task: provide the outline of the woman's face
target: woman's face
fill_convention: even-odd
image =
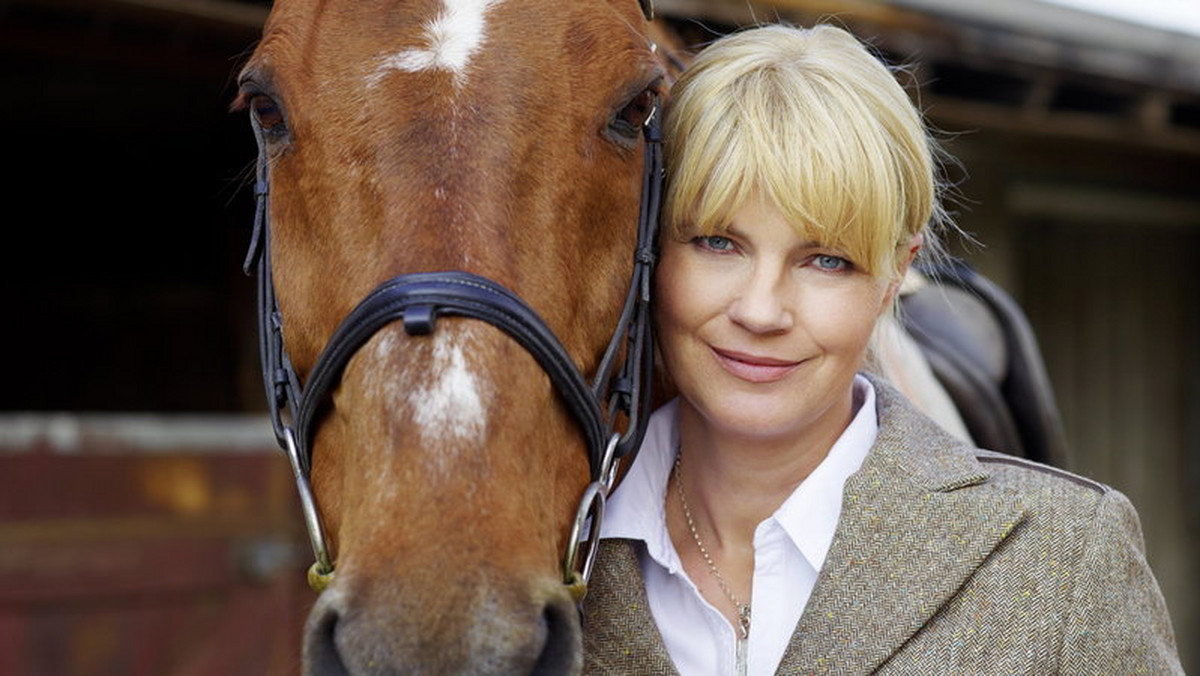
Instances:
[[[753,198],[735,212],[727,231],[720,235],[664,241],[656,278],[658,340],[666,366],[684,401],[707,431],[749,439],[784,441],[816,434],[838,436],[850,420],[852,379],[862,363],[877,318],[889,307],[899,280],[874,278],[859,270],[843,253],[807,239],[794,228],[771,203]]]

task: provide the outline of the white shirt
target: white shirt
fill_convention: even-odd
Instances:
[[[874,387],[865,379],[857,375],[854,382],[854,418],[823,460],[771,517],[761,522],[755,530],[752,617],[747,656],[749,674],[774,674],[797,624],[830,548],[841,510],[844,483],[861,466],[878,433]],[[704,600],[686,573],[667,531],[664,507],[666,487],[678,447],[677,399],[653,413],[638,459],[609,501],[601,532],[601,538],[624,538],[645,541],[647,554],[641,562],[650,609],[672,661],[683,676],[735,674],[736,632],[720,612]]]

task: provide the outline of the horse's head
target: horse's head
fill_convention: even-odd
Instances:
[[[301,381],[307,380],[340,321],[379,283],[402,273],[465,269],[512,289],[539,313],[583,373],[593,372],[616,325],[630,278],[643,163],[640,127],[661,77],[637,0],[276,0],[261,43],[241,75],[241,99],[257,121],[270,187],[270,254],[286,350]],[[589,475],[588,456],[577,426],[534,357],[501,330],[475,319],[443,316],[428,335],[410,335],[401,321],[379,328],[351,357],[313,420],[311,479],[338,573],[312,611],[305,641],[308,673],[573,673],[579,669],[579,623],[560,568],[568,530]]]

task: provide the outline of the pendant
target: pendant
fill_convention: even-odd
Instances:
[[[738,604],[738,619],[740,627],[740,636],[736,642],[736,673],[739,676],[746,676],[748,673],[748,644],[750,625],[750,617],[751,607],[747,604]]]
[[[748,672],[748,638],[744,636],[736,640],[736,662],[735,673],[739,676],[747,676]]]
[[[742,639],[748,639],[750,630],[751,608],[749,604],[738,604],[738,616],[741,632]]]

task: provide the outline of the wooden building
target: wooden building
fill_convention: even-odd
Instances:
[[[3,187],[7,239],[0,273],[11,319],[0,333],[10,385],[0,396],[0,673],[50,675],[295,673],[300,624],[311,595],[302,586],[306,556],[286,464],[273,448],[262,411],[252,319],[252,286],[239,270],[252,212],[246,181],[255,150],[244,116],[228,114],[236,69],[255,41],[270,3],[229,0],[8,0],[0,3],[0,105],[5,164],[16,171]],[[1034,323],[1064,417],[1075,470],[1124,490],[1140,510],[1150,558],[1173,616],[1185,667],[1200,672],[1200,303],[1200,106],[1200,36],[1116,20],[1032,0],[654,0],[660,15],[696,40],[758,21],[836,21],[870,41],[893,62],[910,64],[912,91],[963,166],[949,169],[962,194],[957,220],[980,244],[960,243],[960,254],[1018,298]]]

